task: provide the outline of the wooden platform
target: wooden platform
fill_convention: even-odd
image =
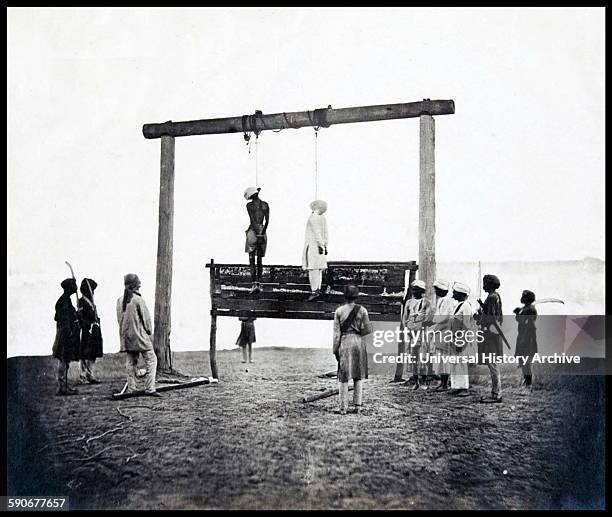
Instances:
[[[399,321],[405,286],[410,284],[415,277],[418,267],[415,261],[407,262],[357,262],[341,261],[328,263],[328,268],[324,273],[322,290],[327,293],[308,303],[310,292],[308,273],[299,266],[277,265],[264,265],[261,285],[263,290],[258,293],[250,293],[252,285],[249,265],[216,263],[212,260],[206,266],[210,273],[211,319],[210,334],[210,358],[212,378],[219,379],[216,361],[216,340],[217,316],[235,317],[246,316],[262,318],[332,320],[337,307],[345,301],[341,290],[349,283],[357,285],[361,293],[356,302],[366,308],[372,321]]]
[[[366,307],[372,321],[398,321],[405,286],[413,279],[418,268],[415,262],[330,262],[323,278],[323,290],[330,291],[311,302],[306,301],[310,294],[308,273],[299,266],[277,265],[264,266],[262,281],[262,292],[251,294],[250,290],[252,285],[249,266],[242,264],[219,264],[212,261],[205,266],[210,269],[211,285],[211,315],[236,317],[245,316],[272,318],[331,320],[337,307],[345,301],[341,290],[349,283],[357,285],[362,293],[357,302]]]

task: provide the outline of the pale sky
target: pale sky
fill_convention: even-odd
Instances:
[[[60,280],[69,274],[63,260],[73,261],[78,274],[105,280],[113,299],[121,294],[124,273],[138,272],[152,309],[155,274],[160,141],[143,138],[141,124],[250,114],[260,108],[264,113],[417,101],[426,98],[455,100],[456,114],[436,117],[436,246],[438,261],[542,260],[604,257],[604,8],[482,9],[258,8],[9,8],[8,13],[8,259],[12,275]],[[418,260],[418,119],[333,126],[319,132],[319,196],[329,204],[330,260]],[[254,154],[249,155],[241,134],[180,138],[176,140],[174,292],[194,291],[193,298],[207,298],[204,264],[212,257],[219,262],[245,262],[244,231],[248,225],[242,190],[255,182]],[[307,128],[263,133],[259,140],[260,196],[271,204],[267,263],[300,264],[305,224],[314,192],[314,131]],[[176,300],[174,308],[193,303],[185,298]]]

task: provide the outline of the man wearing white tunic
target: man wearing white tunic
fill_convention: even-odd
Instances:
[[[404,308],[402,316],[402,324],[407,332],[406,336],[409,344],[412,363],[412,373],[413,389],[427,389],[426,377],[427,373],[427,365],[424,361],[428,354],[426,352],[426,341],[423,334],[426,330],[425,324],[430,318],[431,303],[424,296],[426,289],[426,283],[421,279],[412,281],[411,286],[412,298],[407,301]],[[404,383],[404,385],[410,385],[410,380]],[[419,374],[421,379],[419,383]]]
[[[460,396],[467,396],[469,387],[468,362],[464,362],[469,358],[476,357],[477,351],[475,332],[476,328],[474,317],[476,310],[468,298],[471,289],[466,285],[461,283],[455,283],[453,287],[453,297],[457,302],[453,311],[453,315],[451,321],[451,330],[453,333],[452,352],[456,359],[456,363],[450,363],[450,380],[452,389],[449,394]],[[467,339],[465,335],[466,331],[471,331],[475,334],[471,339]]]
[[[326,219],[324,215],[327,209],[327,202],[320,200],[315,200],[310,205],[312,212],[307,222],[305,234],[305,241],[302,259],[302,268],[309,271],[309,280],[312,293],[308,300],[311,301],[317,298],[321,293],[322,271],[327,268],[327,260],[328,232]]]
[[[139,355],[143,356],[146,368],[145,387],[145,394],[151,396],[162,397],[155,389],[157,360],[151,337],[153,331],[150,314],[144,301],[139,292],[141,284],[137,274],[127,274],[124,278],[125,289],[123,297],[117,299],[117,316],[120,333],[120,352],[126,353],[125,367],[127,375],[128,393],[137,391],[136,371]]]
[[[432,336],[431,343],[432,352],[438,361],[434,365],[434,370],[436,374],[440,376],[441,382],[435,389],[437,391],[444,391],[448,390],[449,375],[450,374],[449,365],[442,360],[449,356],[450,352],[450,344],[447,335],[450,331],[451,323],[456,302],[453,298],[448,296],[449,286],[449,282],[445,280],[439,279],[434,282],[434,289],[436,296],[436,300],[432,317],[432,324],[428,329]]]

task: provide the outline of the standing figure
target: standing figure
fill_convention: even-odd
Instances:
[[[362,404],[362,398],[363,380],[368,378],[367,354],[365,337],[373,332],[368,313],[365,308],[355,303],[355,301],[359,295],[359,289],[354,285],[348,284],[344,294],[346,302],[335,310],[333,340],[333,352],[338,362],[338,373],[340,414],[346,414],[348,409],[348,381],[353,378],[354,386],[353,402],[355,406],[355,413],[360,413]]]
[[[71,388],[68,384],[68,371],[70,361],[79,361],[80,326],[77,311],[73,305],[71,299],[71,295],[77,293],[77,284],[74,278],[62,280],[61,285],[63,292],[55,304],[56,337],[52,349],[52,354],[58,361],[57,377],[59,388],[56,395],[73,395],[77,393],[77,389]]]
[[[532,368],[531,364],[533,357],[537,351],[537,346],[536,327],[535,322],[537,318],[537,311],[533,303],[536,298],[534,292],[527,290],[523,290],[520,301],[524,307],[514,309],[515,317],[518,324],[518,332],[516,346],[515,356],[523,356],[528,358],[522,367],[523,378],[522,385],[530,389],[532,385]]]
[[[81,295],[78,305],[79,318],[82,330],[81,334],[80,353],[80,379],[83,384],[98,384],[100,381],[93,375],[92,368],[93,364],[97,358],[103,356],[103,343],[100,325],[100,320],[97,313],[97,309],[94,300],[94,294],[97,284],[93,279],[82,279],[80,287]]]
[[[256,339],[254,321],[257,319],[253,317],[239,317],[241,324],[241,330],[236,343],[242,350],[242,363],[246,363],[248,358],[248,363],[254,363],[252,356],[252,344],[256,342]]]
[[[250,223],[246,231],[246,235],[245,252],[249,253],[249,258],[251,278],[253,285],[251,292],[259,292],[261,289],[261,281],[263,273],[263,265],[262,260],[266,253],[267,241],[267,229],[269,221],[269,204],[259,198],[259,192],[262,188],[254,187],[250,187],[245,190],[244,195],[245,199],[249,200],[247,207]]]
[[[405,329],[410,349],[412,364],[412,373],[413,389],[427,389],[426,376],[428,371],[425,362],[427,358],[427,354],[423,355],[427,346],[424,334],[424,325],[429,317],[431,306],[430,302],[424,297],[426,286],[425,282],[421,280],[414,280],[411,284],[412,297],[406,303],[403,312],[403,319],[402,324]],[[409,385],[411,381],[406,381],[405,385]],[[421,379],[419,383],[419,375]]]
[[[146,367],[145,388],[145,395],[161,397],[155,387],[157,359],[151,338],[152,330],[151,318],[144,300],[138,291],[142,284],[136,274],[127,274],[124,278],[124,295],[117,300],[117,316],[120,332],[120,352],[126,352],[125,364],[127,375],[128,393],[137,391],[136,370],[139,357],[142,353]]]
[[[327,267],[327,261],[328,231],[327,222],[324,214],[327,210],[327,202],[320,200],[315,200],[310,205],[312,212],[308,219],[305,234],[305,241],[302,258],[302,268],[309,271],[309,279],[311,290],[311,294],[307,301],[312,301],[321,295],[322,273]]]
[[[438,361],[435,365],[435,373],[440,376],[440,384],[434,389],[437,391],[446,391],[449,387],[449,365],[444,362],[443,358],[449,356],[451,351],[449,342],[444,339],[444,334],[450,331],[451,321],[454,311],[456,301],[452,298],[447,296],[449,289],[449,282],[439,279],[434,282],[434,289],[436,296],[436,302],[434,308],[430,327],[427,332],[433,332],[432,346],[432,350]]]
[[[453,297],[456,302],[452,312],[452,317],[450,323],[450,327],[453,337],[451,354],[456,357],[456,362],[449,365],[451,389],[449,395],[465,396],[469,396],[469,373],[467,360],[472,358],[476,359],[477,349],[475,337],[466,338],[466,332],[471,331],[474,336],[476,327],[474,317],[475,310],[468,297],[470,293],[470,288],[466,285],[458,282],[453,285]]]
[[[491,378],[491,396],[482,398],[480,402],[487,403],[498,403],[502,402],[502,391],[499,365],[495,360],[496,357],[502,356],[503,351],[502,346],[502,339],[493,322],[497,322],[500,327],[503,321],[502,308],[502,303],[500,295],[496,291],[500,286],[500,282],[497,276],[489,274],[483,276],[483,290],[489,294],[484,302],[483,306],[476,315],[476,319],[483,332],[483,341],[480,345],[479,350],[479,362],[488,366]]]

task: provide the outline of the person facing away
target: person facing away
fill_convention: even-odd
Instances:
[[[412,360],[412,379],[405,382],[404,385],[410,385],[413,381],[413,389],[427,389],[426,381],[427,369],[427,364],[424,362],[426,358],[422,353],[423,343],[425,343],[423,334],[425,322],[429,319],[429,315],[431,308],[431,304],[424,296],[426,289],[426,283],[422,280],[415,280],[410,284],[412,297],[406,301],[403,313],[403,319],[402,323],[407,332],[406,334],[410,348]]]
[[[440,376],[440,384],[434,388],[437,391],[444,391],[448,390],[449,384],[449,366],[441,359],[450,355],[450,345],[444,338],[444,334],[449,331],[456,301],[448,295],[450,285],[448,281],[440,279],[436,279],[433,286],[436,297],[436,301],[433,307],[431,323],[427,331],[432,333],[431,346],[433,354],[437,357],[438,361],[434,366],[435,373]]]
[[[501,298],[497,290],[500,286],[500,282],[498,277],[492,274],[488,274],[483,276],[483,290],[488,293],[482,307],[476,315],[476,319],[483,333],[483,340],[479,348],[479,359],[482,364],[486,364],[489,370],[491,379],[491,393],[490,397],[483,397],[479,402],[488,403],[498,403],[502,402],[502,393],[500,368],[498,363],[494,360],[490,360],[483,354],[492,354],[495,356],[501,356],[503,352],[501,336],[495,325],[496,322],[500,327],[503,321]]]
[[[466,338],[466,332],[471,331],[474,336],[476,327],[474,319],[475,309],[468,297],[470,293],[470,288],[465,284],[456,282],[453,287],[453,298],[456,303],[453,309],[450,324],[450,329],[453,337],[450,355],[456,356],[457,361],[449,365],[450,381],[451,386],[450,395],[465,396],[469,396],[469,371],[467,362],[463,362],[468,358],[475,357],[477,352],[476,337]]]
[[[125,366],[127,375],[127,393],[137,391],[136,369],[139,357],[142,353],[146,370],[145,381],[145,395],[161,397],[155,387],[157,360],[151,339],[152,331],[151,318],[145,302],[139,292],[141,282],[136,274],[127,274],[124,278],[125,287],[123,296],[117,300],[117,316],[120,332],[120,352],[126,352]]]
[[[94,292],[98,284],[92,279],[84,278],[80,284],[81,297],[78,302],[78,310],[81,327],[80,358],[80,379],[83,384],[98,384],[100,381],[93,375],[92,368],[96,359],[103,356],[103,342],[100,325],[100,320],[97,313],[97,309],[94,300]]]
[[[324,214],[327,210],[327,203],[322,200],[315,200],[310,205],[312,212],[307,221],[305,233],[305,240],[302,257],[302,268],[308,271],[311,290],[311,294],[307,301],[312,301],[321,295],[322,273],[327,267],[328,241],[328,231],[327,222]]]
[[[267,245],[267,229],[269,222],[269,216],[270,212],[268,203],[259,198],[259,192],[262,188],[254,187],[248,187],[244,193],[244,197],[249,201],[246,206],[250,222],[249,226],[246,231],[246,237],[245,250],[249,255],[249,259],[251,278],[253,285],[252,292],[257,292],[261,290],[261,283],[263,272],[263,257],[265,256]]]
[[[518,323],[518,331],[516,345],[515,356],[523,356],[529,359],[521,366],[523,376],[522,385],[530,390],[532,383],[532,361],[534,356],[538,349],[537,344],[536,327],[535,322],[537,318],[537,311],[534,304],[536,298],[534,292],[527,290],[523,290],[520,301],[523,305],[522,309],[518,307],[514,309],[515,318]]]
[[[241,317],[238,318],[241,322],[241,330],[236,343],[242,350],[242,363],[247,363],[247,357],[249,363],[254,363],[252,356],[252,344],[256,342],[255,328],[254,321],[257,319],[253,317]]]
[[[77,393],[77,389],[71,388],[68,384],[68,371],[70,362],[79,360],[80,326],[77,311],[73,305],[71,299],[71,295],[77,293],[77,284],[74,278],[62,280],[61,285],[63,292],[55,304],[55,314],[54,319],[56,323],[56,334],[52,349],[52,356],[58,360],[57,378],[59,387],[56,395],[73,395]]]
[[[333,352],[338,363],[339,403],[339,414],[346,414],[348,409],[348,384],[352,378],[354,385],[353,402],[355,406],[355,413],[360,413],[362,405],[363,380],[368,378],[367,354],[365,337],[374,331],[369,319],[368,310],[354,302],[359,295],[359,289],[354,285],[350,284],[346,286],[344,295],[347,302],[336,309],[334,317],[333,342]]]

